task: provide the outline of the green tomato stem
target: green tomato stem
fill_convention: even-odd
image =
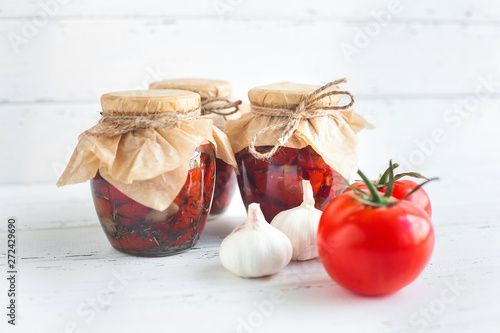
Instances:
[[[387,185],[389,177],[389,173],[395,169],[399,167],[399,164],[395,163],[396,164],[392,164],[392,168],[390,167],[385,171],[376,183],[376,187],[383,187]]]
[[[415,178],[429,180],[428,178],[424,176],[419,173],[415,172],[408,172],[404,173],[398,174],[394,177],[395,181],[396,181],[406,176]]]
[[[358,174],[363,180],[367,186],[370,191],[372,198],[373,202],[377,203],[381,203],[382,201],[382,199],[375,186],[363,173],[361,170],[358,170]]]
[[[362,179],[364,183],[368,188],[370,193],[361,190],[345,182],[346,185],[354,192],[349,194],[356,200],[368,206],[381,208],[382,207],[390,207],[395,205],[406,199],[424,185],[431,181],[438,180],[438,178],[434,178],[428,179],[421,175],[413,172],[401,174],[394,176],[394,169],[398,167],[398,164],[392,164],[392,159],[389,163],[389,168],[379,178],[375,183],[371,182],[361,170],[358,170],[358,174]],[[398,179],[405,176],[412,176],[418,178],[423,178],[427,180],[416,187],[408,194],[399,200],[391,200],[394,184]],[[377,186],[383,187],[387,187],[384,195],[383,196],[377,191]]]
[[[389,165],[389,182],[388,180],[386,191],[384,195],[385,198],[390,198],[392,194],[394,185],[394,168],[392,162],[392,160],[390,160]]]

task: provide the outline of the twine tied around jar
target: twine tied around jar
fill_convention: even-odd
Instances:
[[[203,98],[201,102],[201,111],[203,115],[209,114],[211,113],[223,116],[228,116],[233,114],[239,111],[239,105],[243,102],[240,100],[233,102],[227,99],[223,98],[219,98],[217,97],[213,98],[209,97],[210,98]]]
[[[92,129],[85,132],[94,136],[113,136],[143,130],[150,128],[154,129],[161,128],[168,129],[174,127],[179,121],[197,118],[201,113],[201,109],[198,108],[194,110],[184,113],[169,112],[142,114],[128,114],[121,112],[101,112],[102,118],[98,121],[98,126]]]
[[[345,77],[329,83],[319,88],[313,92],[307,97],[299,103],[295,109],[267,107],[252,105],[251,110],[254,114],[281,118],[281,120],[275,125],[264,128],[255,134],[251,141],[248,149],[253,156],[258,159],[270,159],[276,153],[278,149],[288,141],[298,128],[301,121],[312,118],[334,115],[340,111],[346,110],[354,104],[354,97],[347,91],[334,90],[325,92],[330,87],[347,81]],[[256,150],[256,142],[259,136],[268,131],[279,129],[284,130],[271,150],[265,153],[261,153]],[[314,103],[322,99],[332,95],[344,95],[350,97],[350,102],[346,105],[340,106],[314,105]]]

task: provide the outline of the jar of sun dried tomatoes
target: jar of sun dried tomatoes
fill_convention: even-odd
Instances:
[[[243,201],[246,206],[254,202],[259,203],[268,223],[280,212],[300,205],[303,197],[301,183],[303,179],[309,180],[313,188],[316,207],[321,210],[336,196],[345,190],[345,180],[357,165],[358,143],[355,133],[368,125],[361,116],[354,113],[350,108],[354,101],[351,94],[345,91],[340,91],[337,85],[345,80],[338,80],[322,87],[292,83],[281,83],[258,87],[250,90],[248,94],[251,105],[251,111],[235,120],[228,121],[225,129],[235,153],[239,169],[238,182]],[[350,99],[339,106],[343,95]]]
[[[196,93],[178,90],[112,92],[101,97],[102,117],[98,124],[82,134],[77,147],[66,169],[58,182],[59,186],[91,180],[92,195],[99,220],[108,239],[113,247],[126,253],[142,256],[163,256],[178,253],[187,250],[196,244],[204,227],[212,200],[215,178],[215,149],[227,156],[231,154],[228,141],[224,134],[213,126],[211,121],[200,116],[200,97]],[[228,164],[235,165],[234,159],[225,159]]]
[[[231,101],[232,86],[229,82],[221,80],[205,79],[170,79],[152,83],[148,89],[179,89],[196,92],[201,96],[201,110],[203,115],[213,120],[215,125],[222,131],[227,119],[236,119],[241,113],[244,107],[240,101]],[[214,196],[209,218],[213,218],[218,216],[226,211],[237,187],[235,169],[220,158],[216,158],[216,175]]]

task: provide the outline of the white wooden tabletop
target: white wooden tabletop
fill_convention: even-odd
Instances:
[[[358,296],[343,289],[330,279],[318,260],[290,264],[274,276],[257,279],[242,279],[225,270],[219,261],[218,250],[221,240],[244,219],[244,209],[238,196],[233,201],[229,211],[217,220],[209,221],[197,246],[182,254],[159,258],[145,258],[126,255],[111,248],[95,216],[88,183],[59,189],[54,186],[2,186],[0,207],[2,212],[15,212],[18,225],[18,316],[15,329],[2,320],[0,327],[11,332],[219,332],[303,332],[317,329],[340,332],[497,332],[500,325],[500,242],[499,235],[500,201],[498,180],[493,180],[489,189],[470,183],[470,197],[457,198],[445,179],[441,185],[435,184],[427,188],[434,204],[433,222],[436,234],[436,246],[429,265],[414,283],[390,296],[369,298]],[[6,270],[5,250],[6,230],[3,223],[0,235],[3,256],[0,265],[2,275]],[[0,285],[2,305],[6,304],[7,281],[2,277]]]

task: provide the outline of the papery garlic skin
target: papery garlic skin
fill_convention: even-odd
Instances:
[[[292,260],[297,261],[303,261],[319,257],[317,243],[317,231],[322,212],[314,207],[315,204],[312,187],[309,181],[303,179],[302,183],[303,187],[303,202],[300,206],[281,212],[272,220],[271,225],[282,231],[288,237],[292,244],[293,249]]]
[[[259,204],[253,203],[248,206],[248,215],[246,221],[225,238],[221,244],[219,252],[220,259],[223,265],[226,269],[239,276],[247,278],[252,278],[266,276],[276,273],[290,262],[293,252],[291,243],[287,236],[277,229],[266,222],[261,210]]]

